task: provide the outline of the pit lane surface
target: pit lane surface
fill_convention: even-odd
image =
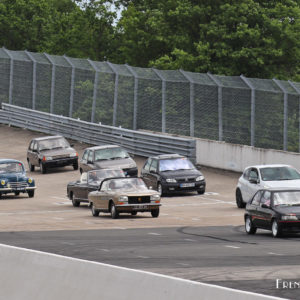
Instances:
[[[202,169],[207,181],[207,193],[201,196],[193,193],[162,198],[161,215],[156,219],[151,218],[150,214],[138,214],[137,216],[121,215],[120,219],[112,220],[108,214],[102,214],[97,218],[93,217],[86,204],[75,209],[65,195],[67,182],[79,179],[79,171],[75,171],[70,167],[51,169],[48,174],[43,175],[38,171],[29,173],[36,181],[38,187],[34,199],[29,199],[25,194],[18,197],[4,196],[0,201],[0,233],[1,243],[34,249],[113,264],[137,269],[141,269],[239,289],[294,299],[300,299],[299,290],[276,289],[276,279],[300,281],[299,266],[299,245],[300,239],[298,235],[280,239],[273,239],[268,231],[260,231],[254,236],[246,236],[243,227],[243,210],[236,209],[234,191],[239,174],[206,168]],[[26,162],[26,151],[31,138],[43,135],[30,131],[0,125],[1,150],[0,158],[15,158]],[[81,156],[86,145],[75,142],[74,146]],[[136,157],[139,170],[146,158]]]

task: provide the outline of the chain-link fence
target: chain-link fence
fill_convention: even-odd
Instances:
[[[152,68],[141,68],[102,62],[24,51],[11,51],[0,47],[0,101],[24,107],[92,122],[138,130],[139,129],[210,139],[265,148],[280,149],[290,151],[300,152],[300,131],[299,127],[300,95],[300,83],[286,81],[249,78],[242,76],[219,76],[211,74],[194,73],[181,70],[159,70]]]

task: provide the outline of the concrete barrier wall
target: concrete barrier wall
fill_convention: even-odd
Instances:
[[[291,165],[300,170],[300,154],[298,153],[275,150],[257,148],[249,146],[232,144],[222,142],[200,139],[196,139],[196,162],[201,165],[206,166],[227,170],[242,172],[246,166],[264,164],[286,164]]]
[[[128,269],[104,264],[76,259],[30,250],[8,246],[0,244],[0,300],[70,300],[87,300],[91,299],[116,300],[180,300],[184,299],[195,300],[209,300],[213,299],[232,300],[280,299],[273,297],[240,291],[171,277],[152,273]]]

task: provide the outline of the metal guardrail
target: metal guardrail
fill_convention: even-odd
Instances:
[[[188,157],[195,162],[196,158],[196,143],[195,139],[189,138],[184,138],[131,130],[116,127],[97,124],[62,116],[42,112],[12,105],[4,103],[2,103],[2,110],[0,110],[0,123],[28,129],[53,135],[62,135],[67,138],[93,145],[114,144],[122,145],[126,150],[131,153],[147,157],[153,155],[173,153],[177,153]]]

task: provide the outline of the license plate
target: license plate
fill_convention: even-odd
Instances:
[[[146,209],[149,207],[146,205],[137,205],[132,207],[134,208],[132,209]]]
[[[179,185],[181,186],[180,187],[184,188],[185,187],[194,187],[195,185],[195,183],[183,183]]]

